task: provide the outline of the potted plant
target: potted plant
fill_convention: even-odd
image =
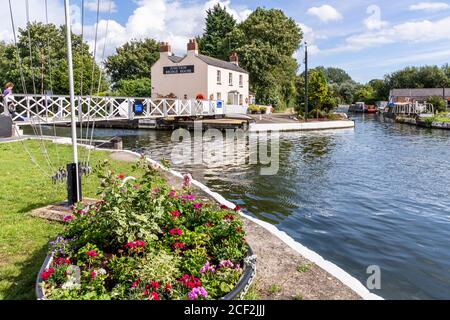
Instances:
[[[70,299],[162,300],[179,299],[199,300],[229,298],[235,297],[252,278],[253,269],[245,261],[252,252],[245,240],[245,232],[238,212],[241,208],[230,209],[196,197],[190,185],[190,176],[185,176],[184,187],[178,191],[170,188],[156,169],[142,160],[140,164],[141,178],[129,180],[122,174],[116,175],[110,170],[105,172],[106,162],[96,168],[102,183],[100,193],[103,199],[89,206],[78,205],[70,216],[64,217],[65,225],[64,233],[50,244],[50,252],[39,273],[36,286],[37,299],[65,300]]]

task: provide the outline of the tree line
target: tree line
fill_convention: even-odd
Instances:
[[[261,104],[271,105],[280,110],[287,108],[295,108],[301,113],[304,109],[305,100],[304,75],[294,55],[299,48],[303,37],[302,31],[296,22],[281,10],[258,8],[250,14],[248,18],[239,23],[233,17],[225,8],[218,4],[207,11],[203,34],[197,37],[200,53],[227,61],[232,52],[238,52],[240,65],[250,73],[250,90],[255,93],[257,102]],[[0,80],[2,84],[10,81],[16,84],[16,92],[40,93],[51,90],[55,94],[68,94],[67,64],[64,26],[58,27],[52,24],[33,23],[18,31],[18,45],[0,43]],[[151,67],[159,58],[159,43],[153,39],[133,40],[116,49],[115,53],[107,58],[102,65],[98,65],[90,53],[88,44],[78,35],[72,34],[73,45],[75,89],[76,94],[95,94],[125,96],[151,96]],[[372,104],[380,100],[387,100],[391,89],[396,88],[431,88],[448,86],[450,82],[450,68],[448,64],[441,66],[408,67],[387,75],[382,79],[374,79],[365,84],[357,83],[342,69],[331,67],[317,67],[309,71],[309,90],[308,99],[313,115],[331,110],[339,104],[348,104],[360,101]],[[21,71],[25,80],[22,86]],[[30,32],[31,46],[28,38]]]

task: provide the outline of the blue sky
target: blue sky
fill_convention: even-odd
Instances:
[[[176,53],[183,54],[188,39],[202,33],[205,10],[220,1],[239,20],[245,19],[257,6],[281,9],[298,23],[304,32],[310,48],[310,62],[313,67],[319,65],[339,67],[343,68],[357,81],[366,82],[374,78],[382,78],[385,74],[409,65],[442,64],[450,62],[450,1],[440,1],[402,0],[398,1],[336,0],[322,1],[318,0],[300,1],[270,0],[261,1],[243,0],[112,0],[112,14],[108,14],[109,0],[101,0],[101,9],[99,28],[99,47],[106,43],[106,55],[113,53],[116,47],[131,39],[152,37],[159,41],[169,41]],[[85,0],[85,29],[86,39],[93,49],[95,30],[95,12],[97,0]],[[63,0],[47,0],[50,8],[50,21],[58,24],[63,23]],[[32,20],[45,20],[43,0],[29,0]],[[74,32],[81,32],[80,16],[81,0],[71,0]],[[10,29],[9,20],[4,11],[0,13],[0,39],[10,41]],[[24,0],[14,0],[15,14],[19,26],[25,23]],[[301,63],[301,48],[296,55]],[[7,0],[0,0],[5,8]]]

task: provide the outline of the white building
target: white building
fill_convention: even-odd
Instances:
[[[180,57],[174,55],[171,51],[171,47],[169,43],[160,43],[160,59],[151,67],[152,91],[152,99],[165,98],[189,99],[206,100],[223,100],[225,104],[230,105],[248,106],[250,100],[249,93],[249,76],[248,72],[239,66],[237,53],[232,54],[229,62],[224,61],[199,54],[197,42],[193,39],[187,44],[187,55]]]

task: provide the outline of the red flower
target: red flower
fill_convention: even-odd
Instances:
[[[177,235],[180,236],[182,235],[182,230],[178,228],[174,228],[169,231],[169,233],[173,236]]]
[[[235,212],[236,210],[236,212],[241,210],[241,207],[238,205],[236,205],[234,209]]]
[[[225,216],[224,219],[225,220],[230,220],[231,221],[235,219],[235,217],[233,215],[229,214]]]
[[[160,299],[157,293],[156,292],[152,292],[149,297],[151,300],[160,300]]]
[[[183,250],[185,248],[185,244],[180,242],[175,242],[173,245],[173,249],[176,250],[178,249]]]
[[[64,217],[64,222],[68,222],[74,219],[73,218],[71,215],[68,215]]]
[[[133,282],[132,281],[131,288],[135,288],[139,285],[140,281],[139,279],[137,280]]]
[[[242,231],[242,228],[238,227],[237,229],[236,227],[236,232],[239,233],[243,232]]]
[[[97,254],[95,250],[91,250],[87,252],[86,255],[88,255],[88,256],[93,258],[97,257]]]
[[[165,287],[166,291],[171,291],[172,287],[170,284],[171,283],[166,283]]]
[[[154,289],[158,289],[159,287],[159,283],[155,281],[151,281],[151,285]]]
[[[93,270],[90,274],[91,279],[94,279],[96,276],[96,272],[94,271]]]
[[[117,179],[123,180],[125,177],[126,176],[122,173],[118,175],[117,174]]]
[[[220,209],[221,208],[223,210],[229,210],[230,208],[229,207],[225,205],[221,205]]]
[[[61,258],[59,258],[55,261],[54,262],[55,265],[62,265],[67,264],[67,265],[71,264],[71,261],[69,259],[63,258],[59,257]]]
[[[174,211],[170,213],[173,218],[177,218],[180,217],[181,213],[178,211]]]
[[[192,275],[190,276],[186,274],[183,277],[178,280],[180,282],[188,288],[192,290],[193,288],[200,287],[201,285],[200,279],[196,278]]]
[[[144,290],[143,294],[145,295],[149,295],[149,294],[148,290]]]

